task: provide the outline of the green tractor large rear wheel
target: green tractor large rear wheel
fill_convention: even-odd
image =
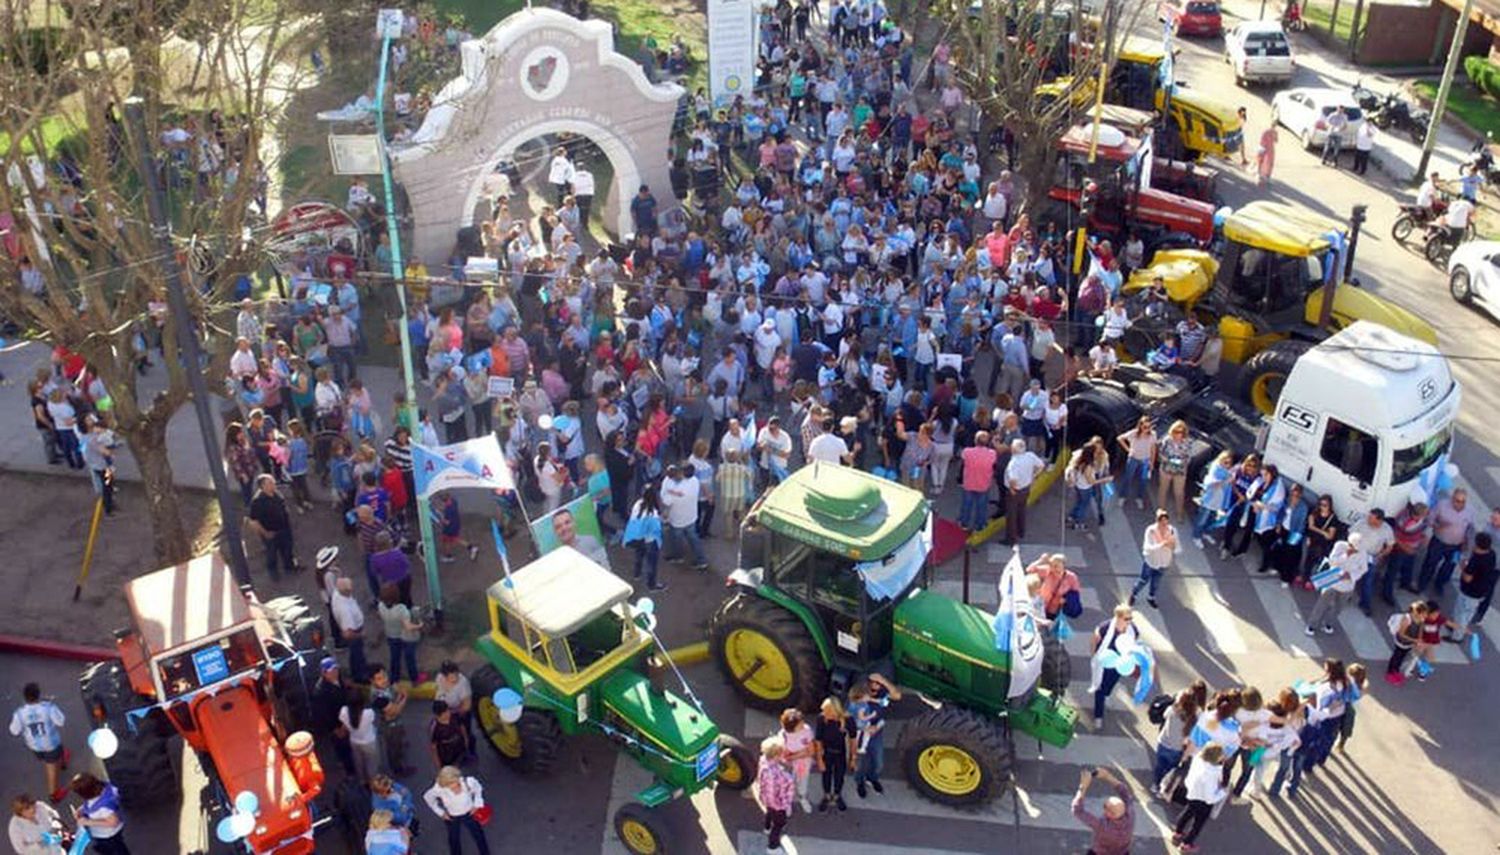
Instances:
[[[528,708],[523,711],[519,720],[513,723],[504,722],[492,699],[494,692],[506,686],[506,680],[493,665],[485,665],[473,672],[470,679],[474,695],[475,717],[482,736],[505,763],[523,774],[540,776],[550,772],[562,749],[564,736],[555,717],[547,712]]]
[[[957,707],[943,707],[925,712],[909,722],[903,731],[899,751],[905,773],[912,786],[929,799],[950,806],[969,806],[982,804],[1003,793],[1009,779],[1012,756],[1000,726],[995,720],[977,712]]]
[[[797,617],[782,607],[751,594],[740,592],[728,599],[711,619],[709,630],[710,650],[715,661],[747,705],[767,712],[778,713],[789,707],[813,711],[826,694],[829,673],[810,631]]]
[[[1283,387],[1296,361],[1314,346],[1312,342],[1290,339],[1286,339],[1272,344],[1254,355],[1244,363],[1241,373],[1241,388],[1244,398],[1263,414],[1272,414]]]

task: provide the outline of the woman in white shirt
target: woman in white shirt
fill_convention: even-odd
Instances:
[[[474,840],[481,855],[489,855],[489,849],[481,822],[475,813],[486,812],[481,785],[474,777],[465,777],[457,767],[445,766],[439,770],[435,784],[423,795],[424,803],[445,822],[450,855],[461,855],[462,849],[461,834],[466,827]]]
[[[366,781],[380,770],[380,755],[375,713],[365,705],[363,693],[352,693],[347,704],[340,709],[338,716],[340,723],[349,731],[349,739],[353,752],[357,779]]]
[[[1215,805],[1225,797],[1226,791],[1222,782],[1223,770],[1222,766],[1223,750],[1218,744],[1210,743],[1193,757],[1184,782],[1188,801],[1187,806],[1176,822],[1172,841],[1184,852],[1194,852],[1198,850],[1195,841],[1209,818]]]
[[[13,815],[10,820],[8,831],[10,843],[18,855],[62,855],[66,850],[62,847],[60,833],[62,828],[58,813],[50,805],[27,794],[16,796],[12,803]]]

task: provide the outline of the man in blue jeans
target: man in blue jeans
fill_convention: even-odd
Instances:
[[[661,502],[666,514],[666,546],[663,557],[667,561],[680,561],[686,556],[678,557],[690,548],[696,570],[707,570],[708,562],[696,529],[698,517],[699,482],[695,475],[678,464],[673,464],[667,468],[661,491]]]
[[[1359,608],[1367,615],[1371,615],[1375,581],[1380,571],[1380,563],[1388,557],[1394,548],[1396,541],[1394,530],[1386,521],[1386,515],[1381,508],[1373,508],[1364,517],[1350,526],[1349,534],[1360,534],[1359,550],[1367,556],[1370,562],[1369,571],[1359,578],[1357,586]]]
[[[1425,591],[1430,583],[1435,594],[1440,598],[1462,554],[1468,549],[1476,530],[1473,509],[1467,505],[1467,490],[1457,487],[1450,496],[1437,501],[1431,512],[1432,533],[1417,584],[1417,592]]]

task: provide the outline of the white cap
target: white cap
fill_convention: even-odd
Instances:
[[[322,570],[327,568],[337,560],[340,550],[338,546],[330,545],[322,548],[317,551],[315,558],[315,565],[318,570]]]

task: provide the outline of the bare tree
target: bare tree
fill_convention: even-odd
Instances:
[[[938,15],[944,26],[942,37],[952,45],[954,76],[981,114],[983,127],[1004,126],[1015,135],[1017,160],[1013,172],[1021,178],[1025,210],[1038,207],[1052,185],[1056,164],[1056,142],[1071,125],[1090,116],[1102,70],[1106,78],[1121,39],[1132,29],[1145,5],[1144,0],[1108,0],[1094,13],[1086,13],[1080,3],[1057,0],[980,0],[976,6],[964,0],[948,0]]]
[[[0,259],[0,308],[31,334],[83,357],[112,398],[114,426],[129,446],[144,479],[157,560],[166,563],[184,560],[193,546],[181,516],[166,437],[167,421],[189,399],[188,371],[204,370],[211,388],[221,388],[235,333],[227,304],[237,279],[261,267],[262,212],[254,212],[262,139],[274,131],[282,61],[295,42],[277,0],[7,0],[0,38],[0,209],[15,223]],[[139,140],[122,119],[121,107],[131,95],[144,100],[146,132],[159,159],[152,165],[169,184],[170,233],[187,274],[191,320],[165,315],[161,251],[146,210]],[[137,385],[143,338],[159,334],[166,386],[148,397]],[[183,335],[200,335],[208,365],[185,365],[177,347]],[[41,288],[23,287],[20,266],[29,261],[40,275]],[[171,145],[161,136],[167,128],[188,128],[196,137]],[[227,117],[211,126],[212,109]]]

